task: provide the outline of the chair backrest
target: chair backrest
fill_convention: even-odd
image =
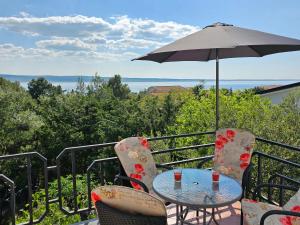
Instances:
[[[122,186],[107,185],[109,186],[102,186],[95,188],[92,192],[92,199],[95,204],[100,222],[101,225],[111,224],[120,225],[125,225],[129,224],[136,225],[140,224],[151,225],[155,224],[162,225],[166,225],[167,217],[166,209],[164,203],[155,197],[145,192]]]
[[[254,146],[255,142],[255,136],[251,133],[247,131],[238,129],[229,128],[225,129],[221,129],[216,132],[215,150],[214,159],[214,170],[218,171],[223,174],[227,175],[236,179],[242,184],[242,180],[244,172],[247,168],[249,166]]]
[[[137,179],[143,182],[151,192],[152,188],[152,183],[154,178],[157,174],[157,170],[150,148],[149,144],[146,138],[140,137],[131,137],[124,139],[117,143],[114,148],[117,155],[124,169],[127,176]],[[131,182],[132,186],[136,189],[141,190],[142,188],[137,183]]]

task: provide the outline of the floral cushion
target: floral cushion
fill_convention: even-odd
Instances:
[[[111,207],[127,212],[135,214],[140,214],[148,216],[166,216],[166,211],[164,203],[155,197],[150,195],[145,192],[122,186],[109,185],[107,186],[102,186],[95,188],[92,192],[92,200],[95,204],[96,201],[101,201]]]
[[[242,209],[244,213],[245,219],[249,225],[259,224],[262,215],[268,211],[273,210],[284,210],[296,212],[300,212],[300,190],[298,190],[298,192],[282,207],[280,207],[272,205],[265,203],[258,202],[253,200],[243,199],[242,202]],[[267,218],[265,222],[266,225],[300,225],[300,218],[298,217],[291,216],[277,215],[272,215]]]
[[[259,202],[252,200],[247,199],[243,199],[242,202],[242,208],[244,216],[244,219],[247,225],[259,225],[260,223],[261,218],[263,214],[271,210],[282,210],[282,208],[274,205],[272,205],[265,203]],[[264,225],[281,225],[284,224],[280,222],[280,218],[283,216],[277,215],[273,215],[268,217],[265,221]]]
[[[158,172],[156,167],[155,162],[151,153],[149,144],[146,138],[140,137],[129,137],[119,142],[115,146],[115,150],[118,157],[127,175],[128,176],[139,180],[143,182],[148,188],[151,193],[152,190],[152,183],[154,178]],[[136,189],[141,190],[141,186],[136,183],[131,182],[132,186]]]
[[[250,162],[253,149],[255,142],[255,136],[250,132],[238,129],[231,129],[221,129],[216,132],[215,150],[214,159],[214,170],[218,171],[223,174],[230,176],[236,179],[241,183],[242,181],[243,174],[245,170],[248,166]]]
[[[286,210],[300,213],[300,188],[297,193],[283,206],[283,209]],[[283,216],[282,215],[281,220],[284,225],[300,225],[300,219],[299,217],[287,216]]]

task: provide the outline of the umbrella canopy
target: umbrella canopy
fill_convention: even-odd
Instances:
[[[222,23],[215,23],[215,24],[208,26],[201,30],[160,48],[144,56],[134,59],[135,60],[148,60],[161,63],[165,62],[180,61],[207,61],[216,59],[216,53],[215,49],[218,49],[218,58],[221,59],[225,58],[248,57],[260,57],[271,54],[282,52],[295,51],[300,50],[300,40],[285,37],[248,29],[238,27]]]
[[[300,50],[300,40],[262,32],[238,27],[232,25],[221,23],[216,23],[206,27],[201,30],[160,48],[144,56],[132,60],[148,60],[161,63],[165,62],[182,61],[203,61],[216,60],[216,129],[218,129],[219,117],[219,59],[227,58],[248,57],[260,57],[271,54],[283,52],[295,51]]]

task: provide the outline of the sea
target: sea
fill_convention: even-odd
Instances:
[[[192,87],[196,85],[203,84],[205,88],[209,88],[215,86],[215,80],[211,79],[181,79],[159,78],[129,78],[125,77],[121,79],[123,83],[127,84],[132,92],[138,92],[143,91],[147,89],[152,86],[173,86]],[[62,89],[68,92],[76,88],[79,77],[87,84],[91,82],[93,76],[59,76],[47,75],[43,76],[25,75],[18,75],[0,74],[0,76],[11,81],[18,81],[22,87],[27,88],[28,82],[39,77],[43,77],[54,85],[61,85]],[[259,86],[281,85],[285,85],[297,82],[300,82],[300,79],[288,79],[284,80],[220,80],[220,88],[225,88],[234,90],[251,88]],[[111,77],[100,77],[106,81]]]

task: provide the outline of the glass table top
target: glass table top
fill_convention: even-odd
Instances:
[[[156,194],[163,199],[170,202],[186,206],[202,208],[209,208],[220,207],[231,204],[237,201],[241,198],[242,193],[242,189],[240,184],[234,179],[224,175],[220,175],[219,182],[212,182],[212,171],[203,169],[182,169],[182,177],[181,182],[175,182],[174,177],[174,170],[170,170],[162,173],[156,176],[153,182],[153,189]]]

